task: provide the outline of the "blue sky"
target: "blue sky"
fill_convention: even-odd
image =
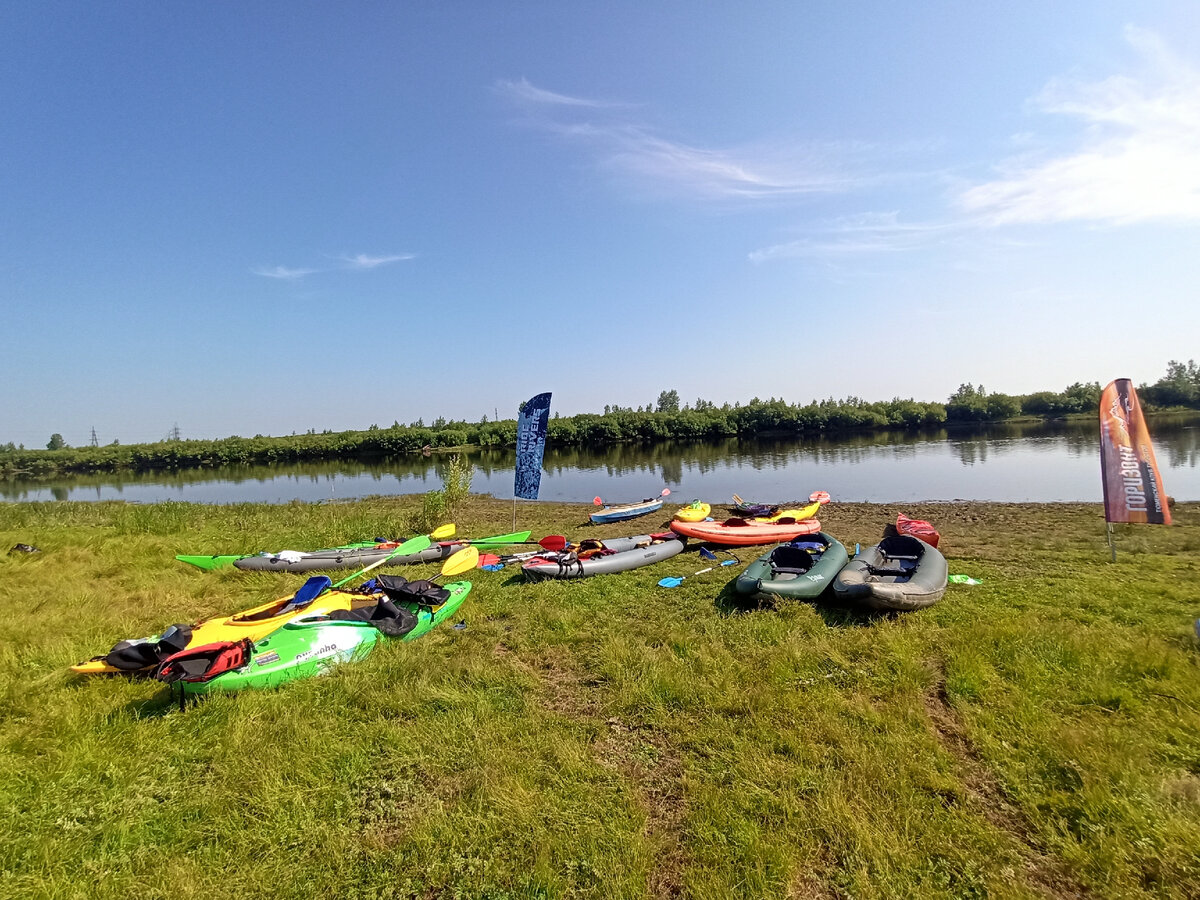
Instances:
[[[462,3],[14,3],[0,6],[0,438],[39,447],[56,431],[70,443],[159,440],[177,424],[185,437],[275,434],[504,413],[544,389],[562,414],[653,402],[663,388],[719,402],[762,397],[944,400],[965,380],[1010,393],[1062,388],[1075,381],[1158,380],[1168,360],[1200,357],[1200,20],[1192,3]]]

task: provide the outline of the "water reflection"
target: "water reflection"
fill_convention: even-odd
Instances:
[[[1030,425],[1007,424],[979,429],[932,429],[918,433],[869,433],[800,440],[744,440],[733,437],[711,442],[672,442],[650,445],[621,445],[601,450],[573,448],[546,451],[541,496],[545,500],[587,501],[597,494],[614,503],[651,496],[667,485],[680,501],[698,497],[722,503],[734,493],[766,500],[802,499],[814,490],[827,490],[837,499],[881,502],[964,499],[1006,501],[1097,501],[1101,500],[1096,424],[1055,422]],[[7,500],[86,500],[123,499],[142,502],[176,499],[215,503],[339,499],[379,494],[418,493],[438,487],[448,457],[436,455],[374,460],[264,466],[236,466],[213,470],[89,475],[49,482],[0,482],[0,498]],[[1200,500],[1200,429],[1197,417],[1152,422],[1156,451],[1168,493],[1182,500]],[[490,449],[472,453],[475,492],[512,497],[514,451]]]

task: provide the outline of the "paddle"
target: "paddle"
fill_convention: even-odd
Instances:
[[[533,545],[537,545],[546,550],[553,551],[560,551],[566,548],[569,542],[564,536],[558,535],[550,535],[537,541],[529,541],[527,540],[506,542],[506,545],[514,545],[518,544]]]
[[[595,496],[592,502],[596,506],[604,506],[605,504],[599,496]],[[664,488],[658,496],[661,497],[666,497],[671,493],[670,489]],[[638,502],[648,502],[656,498],[646,498],[646,499]],[[625,504],[628,505],[636,505],[634,504]]]
[[[475,568],[480,558],[479,550],[475,547],[470,546],[457,551],[447,558],[440,572],[432,578],[431,582],[435,579],[445,576],[457,575]]]
[[[481,554],[479,558],[479,567],[484,568],[495,567],[494,571],[502,567],[505,563],[533,558],[540,555],[541,551],[533,551],[525,553],[500,555],[488,553]],[[552,552],[560,552],[568,547],[569,543],[565,537],[560,535],[550,535],[537,542],[528,541],[520,543],[539,544],[544,550]]]
[[[469,540],[465,539],[460,539],[460,543],[479,546],[506,546],[516,544],[534,543],[527,540],[532,532],[528,531],[517,532],[480,539]]]
[[[456,527],[452,524],[448,524],[439,527],[429,534],[414,537],[402,543],[385,557],[367,566],[355,573],[333,584],[329,589],[336,589],[358,578],[399,555],[406,555],[420,552],[431,546],[434,540],[439,541],[454,535]]]
[[[688,577],[692,577],[710,571],[715,567],[711,566],[697,571],[688,576],[670,576],[660,579],[657,584],[661,587],[671,588],[678,587]]]
[[[700,547],[699,554],[702,558],[714,561],[718,559],[717,554],[705,547]],[[739,561],[737,557],[733,555],[731,551],[722,551],[730,553],[732,559],[722,561],[720,565],[724,567],[737,564]]]

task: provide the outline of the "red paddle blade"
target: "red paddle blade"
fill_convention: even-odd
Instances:
[[[599,496],[595,496],[592,502],[596,506],[602,506],[603,502]]]
[[[669,488],[664,488],[661,493],[660,496],[664,496],[662,497],[668,496],[671,492]]]
[[[537,542],[544,549],[551,551],[560,551],[566,548],[568,541],[564,536],[558,535],[550,535]]]
[[[825,491],[815,491],[810,495],[809,500],[812,502],[818,502],[823,505],[831,501],[831,495]]]
[[[499,565],[501,562],[499,555],[480,553],[478,561],[478,566],[482,567],[488,565]]]

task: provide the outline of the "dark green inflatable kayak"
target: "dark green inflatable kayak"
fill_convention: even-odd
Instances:
[[[844,546],[829,534],[822,531],[779,546],[752,562],[734,583],[738,594],[764,600],[771,600],[778,597],[806,600],[814,599],[827,589],[837,574],[847,563],[848,555]]]
[[[371,589],[378,600],[377,605],[323,616],[298,617],[247,648],[236,667],[211,677],[204,671],[208,662],[238,648],[233,641],[185,652],[165,661],[156,676],[190,695],[237,691],[250,688],[270,688],[291,681],[323,674],[336,665],[361,660],[390,635],[406,641],[420,637],[456,613],[470,592],[472,583],[465,581],[439,586],[424,582],[408,582],[400,576],[382,576]]]

